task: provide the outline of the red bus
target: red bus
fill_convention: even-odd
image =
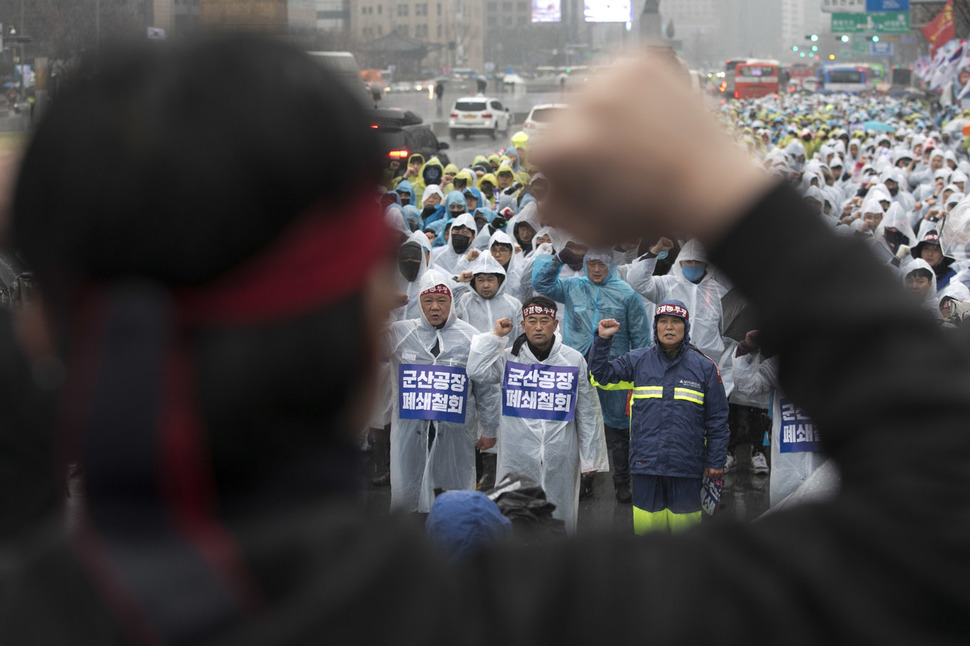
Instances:
[[[790,66],[789,71],[790,80],[801,80],[805,78],[810,78],[816,76],[816,67],[817,66],[803,63],[795,63]]]
[[[760,60],[750,59],[737,65],[735,72],[734,84],[735,88],[733,96],[737,99],[753,99],[778,94],[780,90],[779,81],[779,62],[774,60]]]
[[[723,80],[718,84],[717,89],[723,94],[730,96],[734,96],[734,84],[736,67],[740,64],[747,62],[747,58],[735,58],[726,60],[725,70],[723,74],[718,74]]]

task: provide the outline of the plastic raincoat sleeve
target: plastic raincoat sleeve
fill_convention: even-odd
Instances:
[[[531,297],[534,291],[533,282],[533,275],[535,255],[531,255],[522,259],[520,266],[520,272],[517,278],[518,282],[520,300],[524,301]]]
[[[455,275],[453,276],[449,276],[449,288],[451,289],[453,298],[453,303],[457,303],[459,297],[465,297],[472,291],[471,282],[462,282],[455,280],[455,279],[461,270],[456,270]]]
[[[508,337],[498,337],[492,332],[475,335],[472,339],[466,370],[470,379],[476,382],[484,384],[496,384],[501,382],[504,374],[506,360],[504,352],[508,345]]]
[[[612,338],[606,339],[596,335],[593,342],[590,357],[589,369],[592,376],[592,385],[605,390],[627,390],[633,388],[634,384],[635,367],[630,359],[630,353],[626,353],[610,362],[609,357],[612,345]]]
[[[423,226],[425,228],[436,222],[447,219],[448,215],[443,205],[438,205],[435,209],[433,213],[424,221]]]
[[[751,398],[770,392],[778,387],[778,361],[776,357],[765,360],[759,360],[760,355],[749,354],[734,358],[733,365],[733,373],[735,389],[739,395]]]
[[[581,472],[586,473],[593,471],[609,472],[609,466],[604,429],[604,424],[599,399],[588,377],[589,373],[585,360],[580,359],[581,376],[579,380],[575,415],[576,429],[579,441]]]
[[[504,352],[508,342],[507,337],[497,337],[492,333],[477,334],[472,338],[466,371],[474,387],[478,416],[483,436],[491,438],[496,437],[501,415],[501,389],[493,386],[501,382],[505,366]]]
[[[472,389],[474,393],[478,420],[482,436],[492,438],[496,437],[501,414],[501,389],[490,387],[488,383],[479,381],[470,376]]]
[[[482,256],[481,251],[475,260],[469,260],[467,256],[471,249],[469,246],[469,251],[462,255],[457,262],[455,268],[455,274],[458,275],[461,271],[472,270],[475,265]],[[475,240],[480,239],[477,234]]]
[[[646,347],[651,346],[651,323],[644,306],[642,298],[635,294],[626,299],[626,304],[625,308],[627,317],[628,328],[627,333],[629,337],[631,349]],[[595,321],[593,325],[598,325],[599,321]]]
[[[705,389],[704,410],[704,419],[706,439],[706,455],[705,466],[716,469],[722,469],[725,464],[730,432],[728,422],[728,415],[729,411],[726,394],[718,373],[716,368],[709,373]]]
[[[635,291],[654,303],[660,303],[668,299],[670,291],[667,283],[671,280],[671,276],[653,276],[658,257],[649,258],[643,258],[632,263],[627,273],[627,281]]]
[[[546,296],[559,303],[565,303],[567,299],[565,284],[559,277],[563,265],[553,255],[538,255],[533,264],[532,277],[533,289],[540,294]]]

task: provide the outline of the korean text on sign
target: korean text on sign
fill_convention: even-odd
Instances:
[[[445,422],[464,423],[468,390],[468,377],[465,369],[461,367],[427,365],[401,364],[399,368],[399,402],[400,418],[441,421]]]
[[[575,410],[578,387],[579,371],[578,367],[554,366],[542,364],[520,364],[507,361],[503,383],[503,416],[556,421],[573,421],[575,417]]]
[[[821,447],[819,434],[813,422],[805,413],[786,398],[782,397],[780,401],[781,413],[781,422],[779,452],[786,453],[819,451]]]

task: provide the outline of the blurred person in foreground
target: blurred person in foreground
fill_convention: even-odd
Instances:
[[[94,79],[60,97],[36,130],[19,176],[13,215],[13,237],[41,278],[56,342],[68,369],[61,443],[84,459],[89,490],[79,530],[67,536],[58,524],[39,529],[27,548],[4,547],[0,632],[10,644],[304,644],[327,640],[419,644],[640,641],[647,625],[652,643],[966,643],[970,637],[966,581],[970,572],[970,434],[970,360],[854,241],[834,237],[789,188],[771,183],[719,130],[678,74],[654,59],[617,66],[594,79],[533,158],[551,181],[549,217],[595,245],[608,245],[674,230],[701,239],[714,262],[759,310],[762,333],[778,349],[782,387],[827,431],[823,446],[842,467],[843,491],[831,502],[775,514],[747,528],[726,521],[674,536],[591,536],[526,550],[497,545],[450,569],[431,551],[413,522],[363,516],[352,494],[356,470],[353,437],[367,415],[390,278],[372,201],[381,170],[353,95],[300,52],[278,43],[232,40],[110,54]],[[711,581],[731,591],[712,594]],[[722,191],[707,190],[717,175]]]

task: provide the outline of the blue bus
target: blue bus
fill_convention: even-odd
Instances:
[[[821,86],[820,90],[827,92],[840,92],[855,93],[869,90],[875,84],[876,80],[869,64],[865,63],[824,64],[819,70],[818,75]]]

